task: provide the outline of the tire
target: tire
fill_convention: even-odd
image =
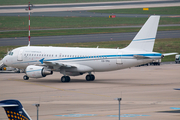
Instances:
[[[86,77],[86,81],[94,81],[95,80],[95,76],[91,74],[92,75],[87,75]]]
[[[66,76],[62,76],[61,78],[61,82],[66,82]]]
[[[66,76],[66,82],[70,82],[70,77],[68,76]]]
[[[23,78],[24,80],[28,80],[30,78],[26,75],[24,75]]]
[[[86,81],[90,81],[91,80],[91,76],[89,75],[86,76]]]
[[[91,81],[94,81],[95,80],[95,76],[93,75],[91,75]]]
[[[61,78],[61,82],[70,82],[70,77],[68,76],[62,76]]]

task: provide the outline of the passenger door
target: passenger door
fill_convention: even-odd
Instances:
[[[116,60],[116,64],[123,64],[122,59],[122,52],[119,52]]]
[[[23,61],[23,49],[20,49],[18,54],[17,59],[19,61]]]

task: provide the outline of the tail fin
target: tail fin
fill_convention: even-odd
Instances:
[[[4,101],[0,101],[0,107],[3,107],[9,119],[10,120],[32,120],[25,110],[24,109],[21,103],[17,100],[2,100]]]
[[[125,49],[136,51],[141,51],[152,52],[153,50],[155,40],[158,26],[159,21],[160,17],[160,16],[153,15],[149,17],[149,18],[137,34],[132,41]]]

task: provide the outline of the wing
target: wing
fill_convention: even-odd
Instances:
[[[41,63],[40,66],[47,66],[54,69],[55,70],[66,69],[67,67],[69,71],[76,72],[90,72],[94,70],[90,67],[85,65],[77,64],[65,63],[59,62],[45,61],[44,62],[44,58],[38,61],[42,62]]]
[[[74,65],[67,64],[56,62],[52,62],[44,61],[43,63],[48,66],[54,66],[58,67],[56,66],[61,67],[72,68],[76,68],[76,66]]]

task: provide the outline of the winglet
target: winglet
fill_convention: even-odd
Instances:
[[[21,103],[17,100],[2,100],[4,101],[0,101],[0,107],[3,107],[9,119],[10,120],[17,120],[15,119],[22,120],[32,120],[23,107]]]
[[[38,60],[42,63],[40,64],[43,64],[44,58],[40,59],[42,60]]]

